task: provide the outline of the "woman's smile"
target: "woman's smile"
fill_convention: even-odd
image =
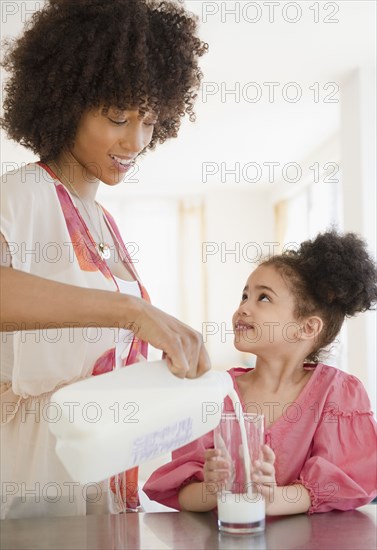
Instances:
[[[133,166],[135,161],[133,157],[129,158],[112,155],[111,154],[109,155],[113,162],[114,167],[118,170],[123,173],[127,173],[132,166]]]

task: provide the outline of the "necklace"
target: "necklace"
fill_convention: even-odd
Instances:
[[[98,231],[93,222],[87,207],[74,186],[73,185],[64,174],[60,168],[55,161],[53,163],[59,171],[61,176],[69,186],[73,193],[78,199],[83,207],[88,217],[100,240],[98,244],[98,252],[101,258],[105,260],[109,259],[111,255],[110,246],[105,242],[102,229],[101,218],[99,210],[100,208],[97,202],[95,201],[96,210],[97,212],[100,231],[100,235]],[[103,217],[103,213],[101,209],[102,218]]]

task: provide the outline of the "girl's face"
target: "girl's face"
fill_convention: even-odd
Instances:
[[[88,111],[82,116],[77,129],[74,145],[70,151],[74,158],[83,168],[83,178],[89,180],[98,179],[109,185],[117,184],[124,179],[126,173],[132,166],[132,162],[148,145],[152,139],[154,127],[156,123],[156,115],[148,113],[141,119],[137,110],[121,111],[111,107],[107,114],[102,114],[102,108]]]
[[[243,291],[240,304],[233,316],[233,327],[235,336],[234,343],[236,349],[258,355],[274,354],[292,351],[292,344],[298,341],[300,333],[300,325],[294,314],[295,304],[294,297],[280,273],[274,267],[261,265],[250,276]]]

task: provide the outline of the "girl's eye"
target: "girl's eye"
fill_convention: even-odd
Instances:
[[[157,121],[146,121],[143,123],[147,126],[155,126],[157,123]]]
[[[261,301],[268,301],[269,303],[270,299],[266,294],[262,293],[259,297],[258,300]]]
[[[247,298],[247,294],[243,293],[245,294],[242,294],[241,302],[245,301],[246,299],[247,301],[248,296]]]

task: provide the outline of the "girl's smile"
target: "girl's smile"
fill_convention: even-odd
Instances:
[[[252,324],[244,322],[245,321],[240,320],[236,322],[235,327],[235,331],[242,331],[250,329],[253,329],[254,327]]]

